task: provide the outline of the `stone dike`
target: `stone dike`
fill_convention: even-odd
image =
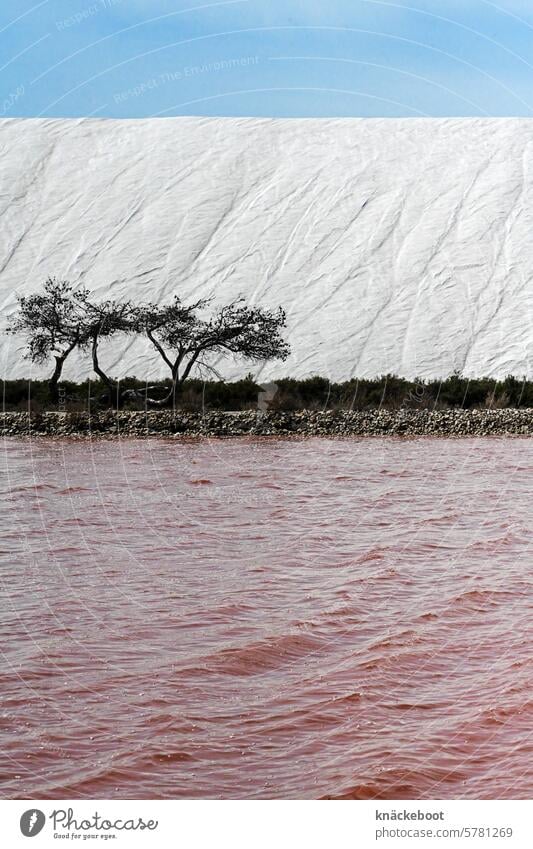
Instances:
[[[533,409],[465,410],[446,410],[442,411],[408,410],[389,411],[376,409],[361,412],[337,411],[260,412],[256,411],[194,413],[166,411],[106,411],[93,414],[83,413],[38,413],[30,415],[22,412],[0,413],[0,434],[6,436],[93,437],[223,437],[254,436],[407,436],[475,437],[482,436],[529,436],[533,434]]]

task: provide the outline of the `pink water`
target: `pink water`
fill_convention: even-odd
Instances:
[[[8,440],[3,443],[0,567],[2,602],[0,617],[0,795],[6,798],[531,798],[533,791],[533,594],[531,542],[532,442],[525,439],[358,439],[65,442]]]

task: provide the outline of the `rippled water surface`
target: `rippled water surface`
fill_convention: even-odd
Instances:
[[[396,439],[64,442],[6,440],[2,446],[0,561],[2,604],[0,615],[0,794],[5,798],[270,798],[530,798],[533,793],[533,597],[530,523],[533,458],[530,440],[489,438],[476,440]]]

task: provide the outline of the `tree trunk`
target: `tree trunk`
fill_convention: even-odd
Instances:
[[[48,383],[50,397],[53,404],[58,404],[59,400],[59,394],[58,385],[66,356],[59,356],[55,355],[56,365],[53,373]]]
[[[112,381],[100,367],[98,356],[98,335],[93,336],[92,351],[92,355],[93,369],[98,376],[108,389],[109,395],[109,403],[111,407],[115,402],[118,407],[118,386],[114,385]]]
[[[176,407],[177,399],[181,393],[183,381],[178,378],[178,371],[173,372],[172,378],[172,382],[171,393],[169,393],[169,401],[171,397],[172,402],[172,406],[175,413]]]

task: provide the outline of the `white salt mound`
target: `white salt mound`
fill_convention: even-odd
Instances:
[[[16,119],[0,121],[2,237],[0,247],[2,323],[16,307],[16,295],[35,291],[49,275],[85,284],[99,295],[165,302],[177,293],[185,300],[213,294],[220,304],[240,294],[256,304],[286,307],[292,355],[286,363],[272,362],[263,367],[232,359],[218,364],[227,378],[236,378],[250,371],[266,380],[279,376],[305,377],[317,373],[336,380],[393,373],[408,377],[441,377],[457,369],[470,376],[532,375],[533,237],[533,121],[525,119],[249,119],[177,118],[140,120],[50,120]],[[166,374],[156,352],[142,341],[118,339],[102,348],[102,362],[112,375],[156,376]],[[3,378],[47,373],[21,360],[21,341],[1,335],[0,363]],[[65,374],[80,379],[90,374],[90,361],[76,358]]]

